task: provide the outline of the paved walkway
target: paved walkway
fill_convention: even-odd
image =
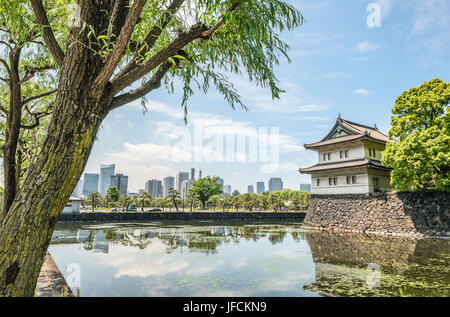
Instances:
[[[49,252],[47,252],[41,270],[37,283],[36,289],[37,297],[74,297],[74,296],[71,290],[56,264],[51,256]]]

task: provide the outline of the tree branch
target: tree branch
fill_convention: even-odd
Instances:
[[[43,97],[48,96],[56,92],[58,90],[56,89],[37,95],[33,96],[23,100],[22,104],[25,105],[30,102],[36,99],[42,98]]]
[[[9,75],[10,77],[11,75],[11,71],[9,66],[7,62],[6,61],[6,60],[0,58],[0,63],[3,64],[3,65],[8,73]]]
[[[2,44],[6,46],[12,51],[13,50],[12,46],[8,43],[4,41],[0,41],[0,44]]]
[[[214,32],[218,30],[223,24],[225,21],[223,17],[215,26],[204,32],[200,35],[201,38],[207,40],[205,39],[210,39]],[[239,0],[232,4],[232,5],[229,10],[231,12],[232,12],[237,9],[241,2],[241,0]]]
[[[128,5],[129,1],[127,0],[115,0],[110,19],[109,23],[108,32],[108,38],[110,39],[114,34],[115,38],[120,32],[124,24],[129,11],[129,9]]]
[[[178,10],[184,2],[186,0],[173,0],[169,6],[166,10],[161,16],[157,23],[151,28],[143,42],[138,48],[137,51],[140,56],[144,56],[153,46],[163,31],[170,22],[173,16]],[[123,68],[121,69],[115,77],[119,77],[137,66],[137,62],[136,57],[133,57],[131,61]]]
[[[112,93],[116,94],[125,88],[141,78],[150,72],[171,57],[177,54],[182,48],[196,39],[198,39],[202,32],[206,31],[206,26],[202,23],[196,23],[186,32],[181,32],[176,39],[149,59],[148,61],[141,65],[137,66],[133,69],[119,77],[116,77],[112,82]]]
[[[8,113],[8,110],[2,106],[0,104],[0,111],[2,111],[7,117]]]
[[[31,112],[27,105],[25,107],[26,111],[34,118],[35,122],[31,125],[21,125],[19,126],[23,129],[33,129],[39,126],[40,124],[40,118],[51,114],[53,112],[43,112],[35,113]]]
[[[158,89],[161,85],[161,81],[164,76],[173,65],[172,61],[166,61],[160,66],[156,72],[149,81],[138,88],[113,98],[110,109],[111,110],[115,109],[145,96],[147,94],[153,90]]]
[[[136,25],[140,17],[140,15],[147,0],[135,0],[131,9],[127,16],[123,27],[118,38],[115,46],[113,50],[107,58],[105,65],[100,73],[94,82],[94,86],[101,87],[105,85],[109,80],[121,59],[130,39]]]
[[[64,58],[64,53],[56,40],[56,39],[47,18],[46,12],[41,0],[30,0],[37,21],[41,28],[42,36],[47,47],[58,65],[62,66]]]

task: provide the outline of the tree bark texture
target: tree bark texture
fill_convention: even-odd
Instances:
[[[47,136],[39,156],[30,168],[23,185],[17,193],[6,216],[2,218],[0,229],[0,296],[33,296],[39,272],[57,220],[84,169],[101,122],[107,115],[112,98],[106,86],[95,90],[91,89],[94,80],[102,68],[102,62],[99,56],[94,54],[82,44],[75,43],[68,48],[64,61],[55,102],[54,112],[51,119]],[[90,8],[97,4],[87,1],[82,18],[100,29],[106,29],[107,20],[101,18],[100,7]],[[74,36],[87,38],[86,34],[75,30]]]

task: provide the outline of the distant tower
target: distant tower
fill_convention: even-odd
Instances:
[[[202,177],[202,172],[203,171],[199,170],[199,179],[203,178]]]
[[[100,169],[99,189],[100,195],[105,196],[107,191],[110,186],[112,186],[110,183],[111,178],[115,173],[115,164],[105,165],[107,164],[101,164]]]
[[[195,180],[195,168],[191,168],[191,180]]]
[[[283,189],[283,183],[281,178],[270,178],[269,181],[269,192],[278,191],[282,191]]]
[[[257,193],[260,194],[264,192],[265,192],[265,183],[263,182],[257,182]]]

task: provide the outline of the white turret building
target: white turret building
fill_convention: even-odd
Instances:
[[[319,142],[304,145],[305,148],[316,151],[318,155],[318,164],[310,167],[298,169],[301,173],[310,174],[312,179],[312,194],[361,194],[375,192],[391,191],[393,188],[390,183],[390,168],[386,167],[381,164],[381,156],[387,142],[391,142],[387,136],[379,131],[377,127],[371,127],[344,120],[339,116],[330,132]]]

